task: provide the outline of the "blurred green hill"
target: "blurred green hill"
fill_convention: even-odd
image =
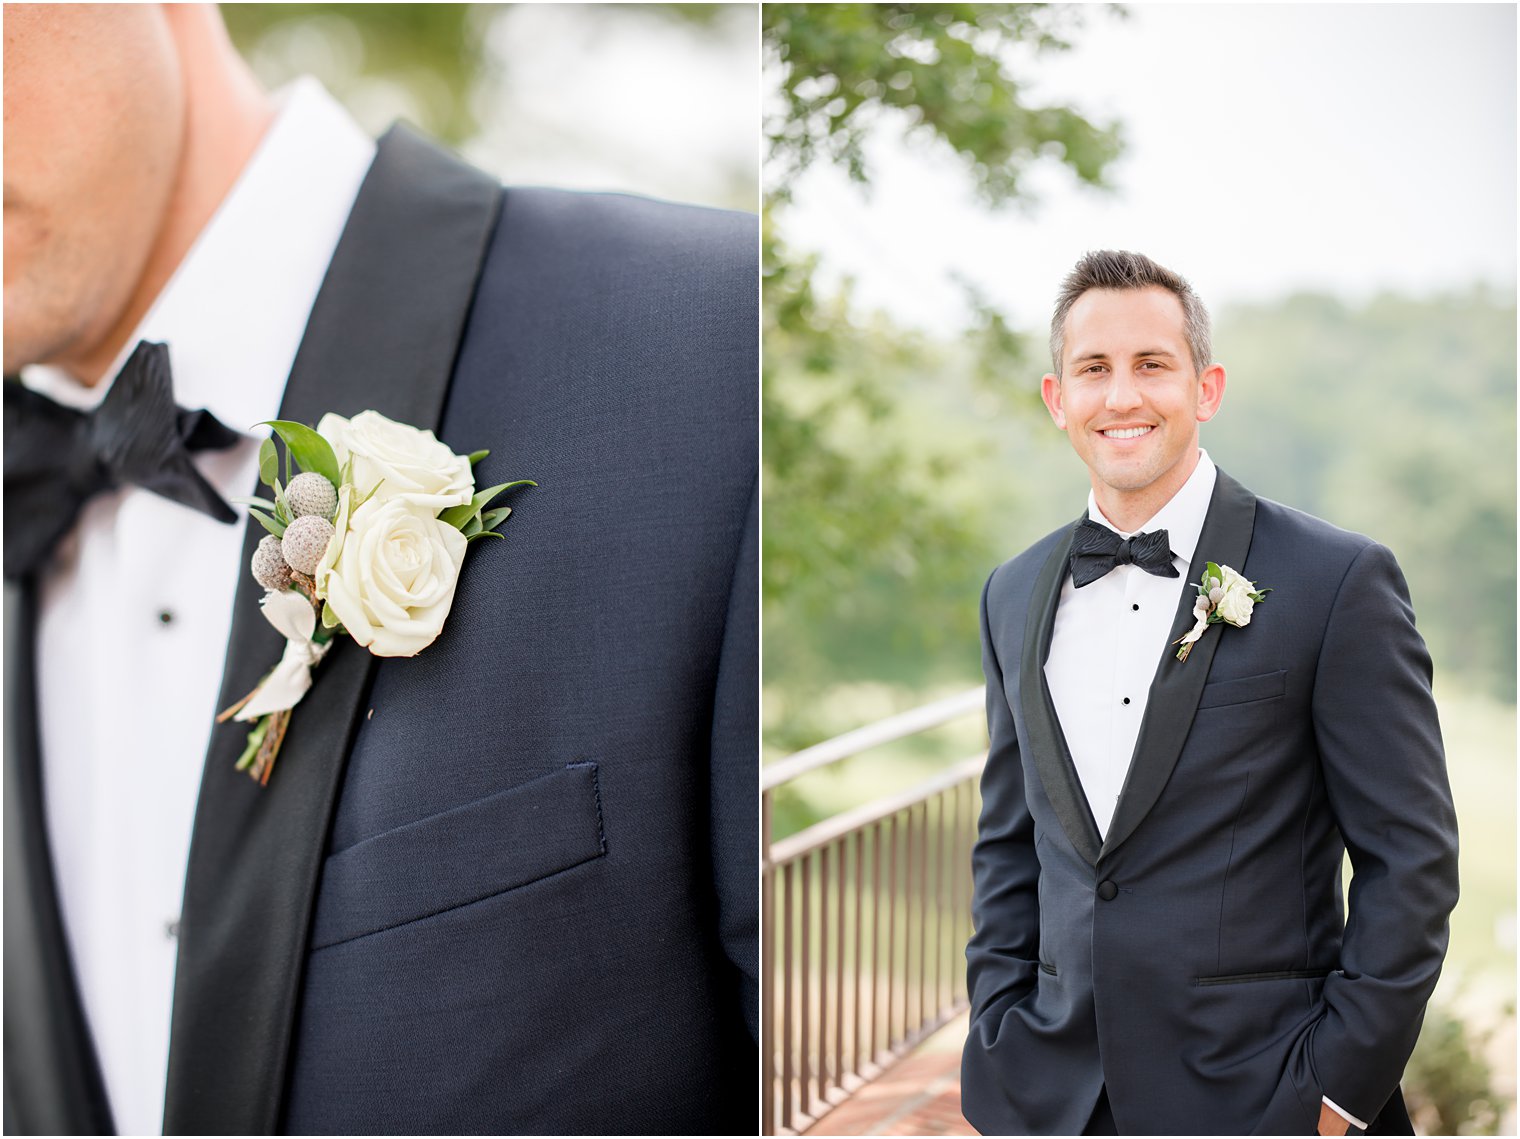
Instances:
[[[1038,375],[1046,369],[1042,339],[1030,336],[1001,355],[1022,361],[1018,375],[995,376],[979,363],[982,332],[953,343],[934,342],[876,320],[853,323],[841,315],[831,324],[831,385],[818,385],[812,365],[781,330],[767,338],[767,395],[805,429],[766,439],[765,677],[768,755],[787,752],[857,724],[836,722],[825,694],[832,688],[873,682],[920,694],[979,683],[976,600],[990,568],[1083,510],[1086,472],[1037,400]],[[1477,287],[1460,295],[1419,298],[1386,295],[1357,305],[1313,293],[1223,310],[1216,319],[1216,353],[1229,375],[1224,409],[1201,435],[1213,459],[1257,492],[1384,541],[1400,559],[1441,683],[1513,703],[1515,690],[1515,299]],[[818,471],[819,457],[837,452],[855,456],[850,466]],[[912,541],[898,541],[892,531],[906,509]]]

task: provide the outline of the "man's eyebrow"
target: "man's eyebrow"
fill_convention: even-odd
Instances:
[[[1146,357],[1162,357],[1170,359],[1177,359],[1176,354],[1168,350],[1157,348],[1140,350],[1132,354],[1133,358]],[[1109,353],[1098,351],[1094,351],[1073,357],[1072,363],[1076,364],[1091,360],[1108,361]]]

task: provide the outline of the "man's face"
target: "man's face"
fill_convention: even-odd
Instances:
[[[1167,289],[1152,287],[1129,290],[1092,289],[1081,296],[1067,313],[1061,375],[1046,374],[1041,393],[1056,425],[1065,431],[1089,470],[1100,503],[1155,500],[1156,509],[1180,489],[1195,465],[1192,459],[1198,448],[1198,424],[1214,417],[1223,396],[1224,369],[1214,364],[1198,376],[1184,335],[1182,302]]]
[[[6,4],[4,15],[4,368],[8,375],[27,363],[77,359],[109,334],[130,300],[169,206],[179,163],[185,112],[182,82],[174,44],[158,4]]]

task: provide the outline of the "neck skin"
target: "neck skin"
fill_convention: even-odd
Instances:
[[[1160,478],[1144,487],[1133,490],[1120,490],[1100,482],[1096,475],[1090,472],[1091,482],[1095,501],[1105,518],[1121,533],[1130,534],[1136,532],[1158,513],[1181,490],[1198,466],[1202,454],[1196,444],[1191,452]]]
[[[143,272],[128,303],[103,339],[78,353],[56,361],[85,386],[96,386],[103,378],[236,181],[275,117],[274,105],[232,45],[218,13],[210,5],[166,4],[164,9],[172,31],[187,96],[181,161],[171,198]]]

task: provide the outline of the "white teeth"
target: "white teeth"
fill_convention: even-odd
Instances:
[[[1107,437],[1115,439],[1127,439],[1136,438],[1152,430],[1150,426],[1121,429],[1115,429],[1105,430],[1101,433]]]

